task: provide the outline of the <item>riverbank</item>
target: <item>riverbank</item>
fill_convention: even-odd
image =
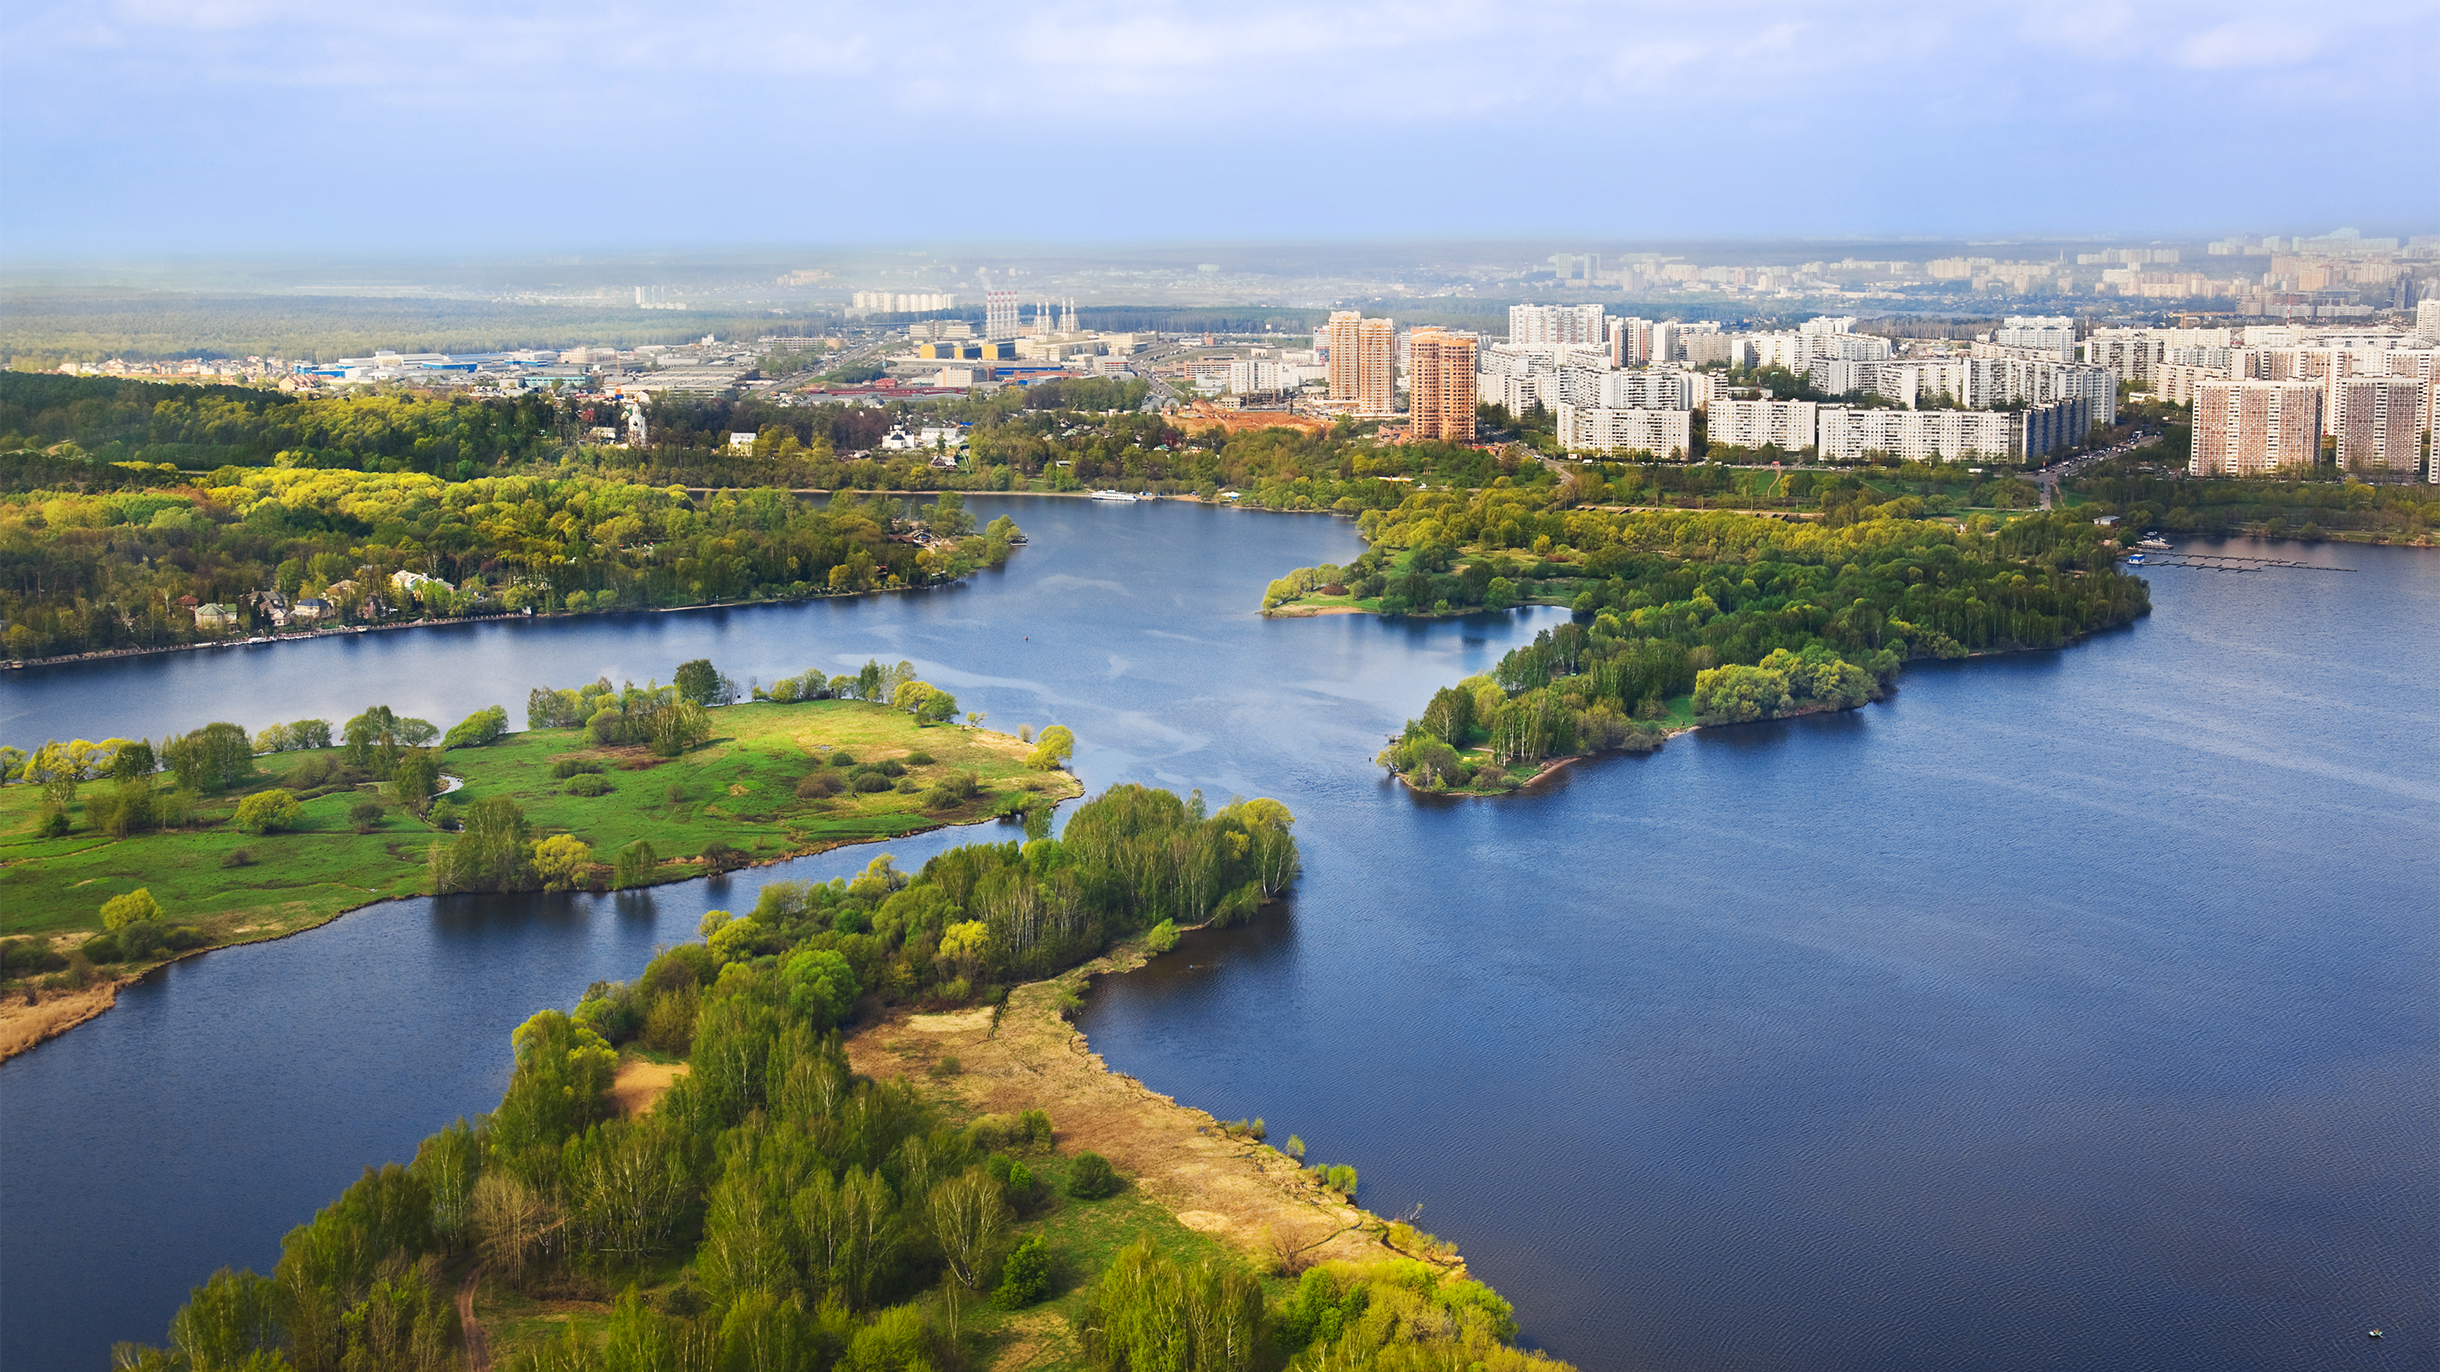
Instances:
[[[1110,1067],[1065,1015],[1099,978],[1141,968],[1151,957],[1137,941],[1048,980],[1012,987],[1003,1007],[942,1014],[895,1012],[847,1037],[850,1062],[860,1074],[913,1081],[970,1117],[1041,1110],[1050,1114],[1061,1150],[1098,1152],[1109,1160],[1141,1195],[1162,1207],[1186,1229],[1211,1237],[1262,1270],[1290,1271],[1322,1261],[1412,1257],[1462,1277],[1466,1265],[1454,1251],[1399,1231],[1407,1247],[1394,1245],[1392,1224],[1321,1185],[1299,1162],[1263,1141],[1232,1130],[1207,1112],[1181,1103]]]
[[[922,726],[909,714],[874,703],[834,700],[786,704],[756,702],[709,711],[716,737],[672,760],[633,746],[596,747],[578,730],[528,730],[484,747],[449,750],[442,765],[466,783],[447,797],[456,807],[501,797],[519,806],[534,841],[568,834],[592,850],[574,884],[602,890],[618,876],[611,858],[639,840],[652,845],[651,864],[622,883],[653,886],[996,818],[1004,812],[1052,806],[1083,794],[1071,773],[1032,766],[1030,744],[1012,736],[967,726]],[[259,756],[256,775],[224,795],[196,803],[185,828],[116,838],[91,828],[83,801],[71,807],[68,835],[41,836],[42,793],[34,786],[0,788],[0,933],[51,955],[28,959],[0,1002],[0,1060],[90,1019],[108,1004],[71,1018],[23,1001],[23,989],[80,994],[100,975],[121,984],[190,954],[290,936],[387,900],[432,894],[431,849],[455,841],[438,812],[403,805],[388,786],[346,772],[336,749]],[[168,927],[193,931],[186,944],[127,961],[100,924],[101,903],[140,888],[151,892]],[[281,788],[301,797],[297,821],[285,832],[243,835],[232,822],[243,797]],[[355,811],[369,801],[379,813],[360,819]]]
[[[284,643],[314,641],[422,628],[461,627],[476,624],[546,622],[735,609],[927,591],[964,583],[966,577],[929,586],[892,586],[843,591],[823,591],[805,596],[713,601],[676,605],[583,611],[511,612],[421,618],[369,625],[342,625],[314,630],[153,646],[120,648],[33,658],[0,660],[0,670],[16,670],[147,657],[179,652],[268,647]],[[1009,541],[1013,547],[1025,542],[1021,537]]]

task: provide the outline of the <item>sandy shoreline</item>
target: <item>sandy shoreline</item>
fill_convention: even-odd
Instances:
[[[1114,1072],[1059,1011],[1066,993],[1084,991],[1094,976],[1131,970],[1147,960],[1131,946],[1046,981],[1012,988],[1003,1011],[981,1010],[929,1015],[898,1011],[851,1034],[846,1045],[854,1070],[877,1078],[913,1076],[955,1096],[980,1114],[1042,1109],[1050,1115],[1061,1151],[1091,1150],[1107,1157],[1136,1189],[1192,1228],[1238,1248],[1261,1266],[1337,1259],[1374,1260],[1402,1253],[1389,1245],[1390,1224],[1318,1185],[1295,1161],[1266,1144],[1224,1134],[1214,1116],[1153,1092],[1133,1077]],[[1465,1263],[1452,1253],[1405,1253],[1460,1275]],[[929,1077],[932,1065],[954,1054],[963,1070],[949,1077]]]

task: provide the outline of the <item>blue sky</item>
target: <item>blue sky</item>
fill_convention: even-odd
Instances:
[[[1416,237],[1577,233],[1605,238],[1929,234],[2431,231],[2440,227],[2440,153],[2430,131],[2440,60],[2440,3],[2091,3],[1643,4],[1472,0],[850,4],[826,0],[478,4],[455,0],[9,0],[0,14],[11,79],[0,113],[0,255],[14,258],[259,249],[487,251],[1011,238],[1045,241]]]

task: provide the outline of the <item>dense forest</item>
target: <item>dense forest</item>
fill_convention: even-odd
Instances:
[[[1496,488],[1470,494],[1419,492],[1394,511],[1366,513],[1359,522],[1371,546],[1350,566],[1312,569],[1272,588],[1276,604],[1331,583],[1391,614],[1564,599],[1577,619],[1509,654],[1494,673],[1442,690],[1381,759],[1426,787],[1499,782],[1509,768],[1574,753],[1655,746],[1679,696],[1697,720],[1729,722],[1856,705],[1880,694],[1909,659],[2064,645],[2149,612],[2145,584],[2120,573],[2105,530],[2074,514],[2032,515],[2003,525],[1982,516],[1964,526],[1912,517],[1913,496],[1875,506],[1834,504],[1832,517],[1806,524],[1731,512],[1625,512],[1556,508],[1528,493]],[[1479,747],[1488,765],[1462,756]]]
[[[327,470],[231,468],[184,487],[132,491],[0,494],[0,615],[7,617],[6,648],[16,658],[188,642],[205,635],[182,598],[231,606],[243,630],[267,612],[257,592],[327,599],[337,621],[554,609],[579,611],[783,598],[939,583],[1005,560],[1015,526],[1003,517],[979,535],[954,492],[923,512],[934,542],[912,542],[912,510],[844,494],[821,509],[774,490],[694,494],[583,474],[519,476],[448,482],[426,475]]]
[[[1055,1269],[1027,1221],[1062,1202],[1042,1178],[1064,1173],[1069,1198],[1086,1203],[1124,1183],[1096,1159],[1059,1157],[1054,1122],[1039,1112],[953,1121],[906,1080],[876,1081],[851,1072],[836,1030],[892,1002],[957,1006],[1091,957],[1115,939],[1176,924],[1241,919],[1297,876],[1291,816],[1274,801],[1240,801],[1207,815],[1200,798],[1122,785],[1080,807],[1060,838],[952,849],[910,877],[877,858],[854,880],[766,885],[751,913],[706,915],[704,941],[664,950],[633,983],[594,985],[571,1013],[547,1009],[515,1030],[513,1077],[496,1111],[429,1137],[409,1165],[375,1169],[287,1238],[273,1274],[217,1272],[173,1318],[167,1350],[120,1348],[120,1367],[344,1372],[455,1367],[461,1332],[450,1290],[474,1261],[495,1281],[530,1293],[619,1292],[606,1319],[565,1322],[561,1335],[507,1351],[506,1368],[581,1371],[772,1369],[950,1372],[964,1365],[957,1311],[984,1301],[1015,1310],[1048,1296]],[[1514,1316],[1488,1288],[1407,1262],[1316,1268],[1290,1283],[1217,1258],[1190,1266],[1138,1242],[1097,1275],[1085,1339],[1097,1367],[1241,1372],[1295,1365],[1551,1367],[1510,1347]],[[607,1095],[621,1048],[629,1044],[691,1065],[647,1115],[620,1118]]]

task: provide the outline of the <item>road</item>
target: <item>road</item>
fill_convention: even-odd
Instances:
[[[2063,477],[2074,474],[2093,464],[2122,456],[2136,448],[2157,440],[2159,434],[2138,430],[2127,438],[2106,448],[2075,455],[2039,469],[2034,474],[2040,493],[2040,510],[2053,510],[2060,481]]]

